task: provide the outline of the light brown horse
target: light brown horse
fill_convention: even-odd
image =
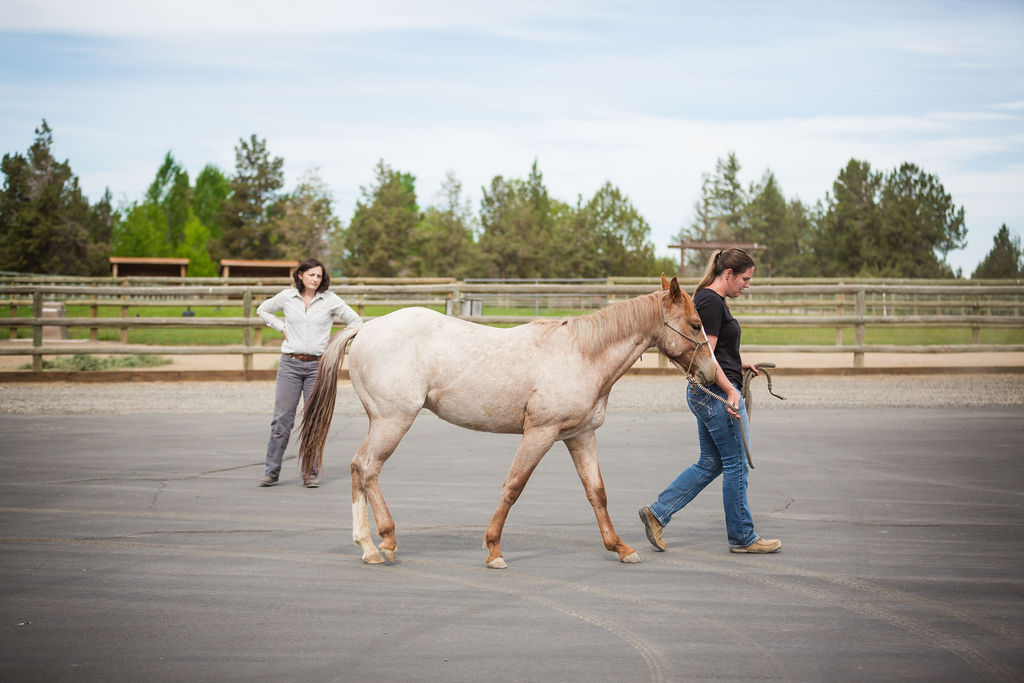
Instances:
[[[505,520],[536,466],[557,440],[565,442],[596,516],[605,548],[617,553],[622,562],[639,562],[636,552],[616,535],[607,510],[607,500],[597,458],[595,430],[603,424],[610,389],[648,347],[656,347],[685,373],[701,383],[712,382],[717,368],[692,301],[673,277],[670,282],[662,274],[662,290],[614,304],[587,316],[535,322],[513,328],[493,328],[460,320],[421,308],[405,308],[333,336],[322,356],[314,389],[304,410],[299,461],[304,475],[321,470],[323,451],[335,405],[338,373],[348,342],[353,339],[349,359],[350,380],[369,417],[369,432],[351,462],[354,542],[362,548],[364,563],[394,562],[397,548],[394,523],[378,485],[381,468],[424,407],[453,424],[477,431],[523,434],[484,540],[488,567],[505,568],[499,541]],[[379,553],[371,538],[367,502],[371,505],[381,541]]]

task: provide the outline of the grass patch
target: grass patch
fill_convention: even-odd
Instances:
[[[69,357],[60,357],[52,361],[43,359],[43,370],[72,371],[101,371],[131,368],[138,368],[155,367],[170,364],[170,360],[158,356],[142,355],[134,355],[99,357],[83,354],[76,354]],[[18,367],[23,370],[32,370],[31,363]]]
[[[243,343],[243,330],[239,328],[131,328],[131,317],[180,318],[185,326],[190,318],[182,317],[183,307],[129,307],[127,343],[134,344],[179,346],[200,345],[237,345]],[[865,335],[867,345],[964,345],[972,343],[972,331],[965,327],[896,327],[887,325],[867,328]],[[754,318],[743,318],[743,343],[753,345],[784,345],[831,346],[836,344],[836,327],[809,327],[761,328],[753,326]],[[981,344],[1006,345],[1024,344],[1024,328],[982,327],[980,339]],[[197,307],[192,309],[197,318],[243,317],[241,305],[215,308]],[[486,306],[483,314],[497,316],[534,316],[538,311],[533,307],[504,307]],[[262,346],[279,346],[284,336],[269,327],[259,326]],[[593,309],[542,309],[542,315],[556,318],[593,313]],[[370,305],[364,307],[363,314],[368,317],[378,317],[393,311],[399,307]],[[120,342],[120,330],[116,328],[99,328],[98,341]],[[121,317],[121,306],[99,306],[98,317]],[[89,306],[68,306],[67,317],[91,317]],[[69,328],[69,337],[73,339],[88,339],[90,330],[86,328]],[[843,343],[852,345],[856,336],[851,325],[843,329]],[[31,338],[31,328],[19,328],[18,338]],[[20,306],[17,317],[31,317],[31,309]],[[0,307],[0,320],[11,317],[9,308]],[[436,311],[444,313],[444,307],[432,307]]]
[[[865,331],[865,343],[869,345],[899,345],[903,346],[926,345],[969,345],[973,343],[972,331],[967,328],[913,327],[898,327],[887,326],[874,328],[868,327]],[[831,346],[836,344],[836,327],[757,328],[748,325],[743,328],[742,343],[746,345],[811,345]],[[988,345],[1024,345],[1024,328],[981,328],[980,343]],[[842,340],[845,345],[855,344],[855,332],[853,326],[844,328]]]

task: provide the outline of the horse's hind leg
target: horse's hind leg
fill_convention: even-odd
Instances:
[[[408,418],[371,419],[369,431],[351,464],[353,507],[353,541],[363,549],[363,562],[377,564],[384,561],[395,562],[397,547],[394,523],[379,487],[379,474],[384,463],[391,455],[415,418],[415,414]],[[366,504],[372,507],[378,534],[382,538],[379,552],[371,537]]]
[[[584,487],[588,499],[592,505],[597,519],[605,548],[618,554],[621,561],[628,563],[639,562],[639,558],[633,548],[623,542],[614,530],[607,508],[607,498],[598,462],[595,433],[591,431],[586,436],[564,440]]]
[[[488,551],[487,566],[494,568],[503,568],[507,566],[503,558],[500,546],[501,533],[508,514],[512,506],[521,494],[534,469],[553,444],[558,430],[556,426],[545,430],[526,430],[524,434],[502,489],[502,497],[485,534],[484,549]]]

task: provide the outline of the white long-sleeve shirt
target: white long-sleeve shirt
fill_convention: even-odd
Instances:
[[[278,331],[284,331],[286,335],[281,348],[283,353],[322,355],[330,336],[334,321],[344,322],[347,327],[362,325],[362,321],[358,314],[338,296],[329,290],[317,293],[307,308],[297,288],[288,288],[260,304],[256,313],[268,326]],[[284,311],[284,320],[274,313]]]

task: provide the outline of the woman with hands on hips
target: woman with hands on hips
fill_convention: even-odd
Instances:
[[[295,286],[284,290],[261,304],[256,313],[270,327],[285,334],[276,379],[275,404],[266,456],[265,474],[258,483],[266,488],[278,482],[284,454],[288,444],[300,396],[308,400],[314,384],[320,358],[330,337],[333,324],[337,320],[351,327],[363,324],[358,314],[333,292],[329,291],[330,277],[322,263],[316,259],[310,258],[302,262],[293,274]],[[303,481],[307,488],[317,488],[317,472]],[[277,317],[276,312],[284,312],[284,319]]]

